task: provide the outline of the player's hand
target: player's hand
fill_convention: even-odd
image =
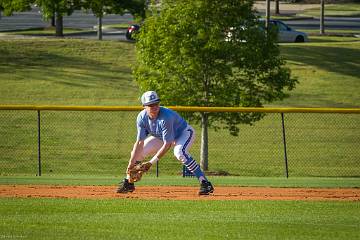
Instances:
[[[128,172],[130,176],[129,182],[133,183],[134,182],[140,181],[142,177],[142,175],[150,169],[152,165],[150,162],[145,162],[143,163],[139,163],[135,165],[135,166],[128,170]]]

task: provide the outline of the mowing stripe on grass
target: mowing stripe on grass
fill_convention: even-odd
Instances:
[[[151,239],[283,239],[360,239],[360,202],[320,202],[274,201],[219,201],[213,202],[126,200],[100,200],[58,199],[0,199],[0,237],[9,236],[27,239],[138,239],[146,240]]]

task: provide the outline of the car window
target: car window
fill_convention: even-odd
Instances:
[[[280,22],[277,22],[277,26],[280,32],[281,31],[288,31],[288,27],[284,24]]]
[[[269,24],[270,29],[275,29],[277,30],[278,28],[276,22],[272,21],[270,21]],[[265,30],[266,28],[266,21],[260,21],[260,26],[262,30]]]

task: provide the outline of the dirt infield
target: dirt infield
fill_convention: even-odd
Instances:
[[[127,194],[119,194],[115,193],[116,186],[68,186],[46,185],[0,185],[0,197],[42,198],[70,198],[93,199],[152,199],[175,200],[319,200],[326,201],[331,200],[356,201],[360,201],[360,189],[356,188],[340,189],[328,188],[281,188],[259,187],[216,187],[214,193],[208,196],[197,196],[198,187],[160,186],[155,187],[145,186],[137,187],[135,192]]]

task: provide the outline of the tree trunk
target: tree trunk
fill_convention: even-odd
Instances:
[[[321,35],[325,33],[324,18],[325,2],[325,0],[321,0],[320,15],[320,33]]]
[[[270,13],[270,0],[266,0],[266,20],[265,25],[268,32],[269,29]]]
[[[57,13],[56,16],[56,36],[59,37],[63,37],[63,16],[61,14]]]
[[[203,171],[207,171],[208,169],[208,117],[207,113],[201,113],[202,118],[201,123],[202,130],[201,141],[201,152],[200,157],[201,155],[200,162],[200,166]]]
[[[51,18],[51,27],[55,27],[56,26],[56,22],[55,24],[56,20],[55,22],[55,16],[54,14]]]
[[[279,0],[275,0],[275,14],[279,15],[280,13],[279,4]]]
[[[102,40],[102,35],[103,37],[102,30],[102,17],[98,17],[98,30],[97,32],[98,40]]]

